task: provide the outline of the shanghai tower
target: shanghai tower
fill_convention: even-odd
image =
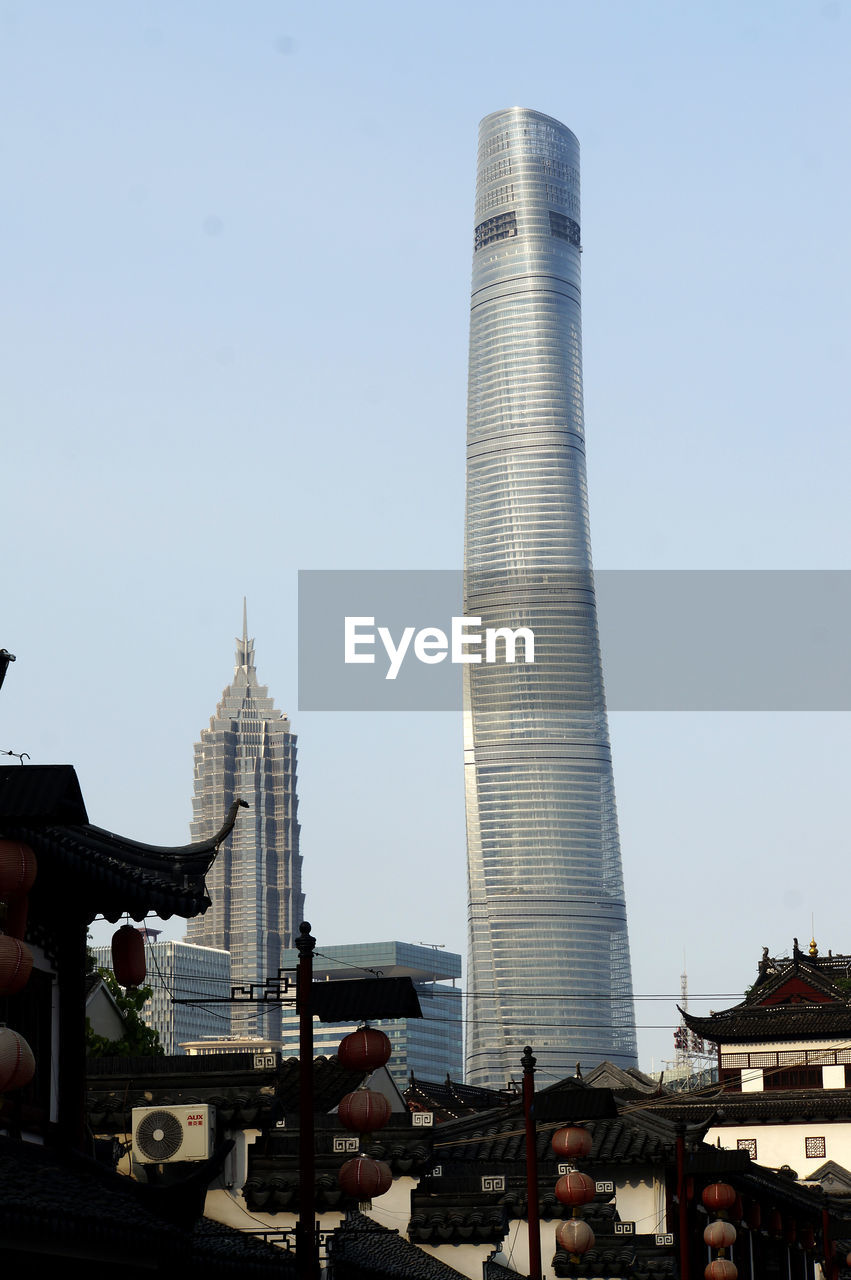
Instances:
[[[531,1044],[544,1077],[559,1078],[607,1059],[624,1068],[637,1063],[628,934],[589,536],[583,413],[581,350],[579,152],[576,136],[558,121],[532,110],[514,108],[488,115],[480,125],[470,330],[464,612],[487,626],[529,627],[535,635],[535,665],[489,662],[464,667],[464,718],[469,914],[467,1082],[497,1088],[518,1073],[523,1047]]]

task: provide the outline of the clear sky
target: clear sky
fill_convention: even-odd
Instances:
[[[520,103],[565,121],[582,141],[585,382],[592,540],[598,568],[849,569],[849,85],[851,6],[846,0],[596,0],[327,4],[0,0],[0,162],[2,166],[2,645],[18,654],[0,698],[0,747],[77,766],[92,822],[139,839],[176,844],[188,839],[193,745],[230,676],[245,593],[260,675],[299,733],[302,836],[308,915],[321,944],[390,938],[465,948],[465,866],[460,717],[296,713],[296,575],[299,568],[460,568],[462,549],[467,329],[477,122],[487,112]],[[848,714],[616,714],[611,722],[636,993],[676,993],[685,949],[694,1008],[722,1007],[753,978],[763,943],[779,955],[815,931],[822,949],[851,951],[847,909],[849,722]],[[672,1056],[673,1002],[637,1002],[642,1065]]]

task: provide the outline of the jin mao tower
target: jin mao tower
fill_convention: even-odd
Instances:
[[[248,802],[207,875],[207,884],[212,904],[206,914],[189,921],[187,940],[195,945],[229,950],[231,957],[231,982],[237,987],[276,978],[283,949],[292,948],[304,908],[299,847],[296,734],[257,678],[253,639],[248,638],[245,606],[242,639],[238,639],[233,680],[225,690],[207,729],[203,729],[195,749],[192,841],[214,835],[232,800],[240,798]],[[280,1037],[280,1010],[256,1005],[234,1005],[231,1016],[233,1033]]]
[[[516,1073],[524,1044],[532,1044],[541,1070],[560,1077],[606,1058],[624,1067],[636,1064],[631,975],[622,872],[589,537],[581,364],[579,145],[571,130],[537,111],[514,108],[488,115],[480,125],[471,310],[465,551],[465,614],[489,626],[528,627],[535,635],[535,665],[500,662],[465,665],[464,703],[469,923],[467,1081],[498,1088]]]

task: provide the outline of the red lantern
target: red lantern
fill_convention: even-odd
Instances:
[[[23,1037],[8,1027],[0,1027],[0,1094],[22,1088],[30,1082],[35,1072],[35,1060],[29,1045]]]
[[[733,1187],[726,1183],[718,1182],[706,1186],[702,1193],[702,1202],[707,1209],[713,1212],[722,1212],[732,1207],[736,1199],[736,1193]]]
[[[388,1122],[391,1112],[390,1102],[380,1093],[367,1089],[359,1089],[344,1096],[338,1107],[338,1115],[341,1122],[345,1127],[358,1133],[367,1133],[381,1128]]]
[[[846,1256],[846,1265],[851,1268],[851,1251],[849,1251],[849,1252]]]
[[[595,1242],[595,1236],[589,1225],[581,1218],[570,1218],[560,1223],[557,1228],[556,1233],[557,1242],[560,1247],[571,1254],[582,1255],[592,1248]]]
[[[566,1126],[555,1131],[551,1140],[553,1149],[559,1156],[570,1159],[587,1157],[590,1153],[592,1148],[592,1135],[589,1130],[576,1126]]]
[[[356,1200],[369,1200],[383,1195],[392,1186],[392,1172],[386,1163],[372,1159],[366,1156],[361,1155],[344,1163],[339,1172],[338,1179],[341,1187],[345,1194]]]
[[[737,1280],[738,1272],[736,1265],[730,1260],[725,1258],[717,1258],[708,1264],[704,1272],[705,1280]]]
[[[391,1052],[391,1044],[389,1039],[381,1030],[365,1027],[346,1035],[340,1043],[337,1053],[339,1062],[345,1069],[355,1071],[372,1071],[384,1065],[389,1059]]]
[[[10,995],[20,991],[26,984],[33,968],[33,956],[26,944],[16,938],[0,934],[0,995]]]
[[[33,885],[36,876],[37,866],[35,855],[29,846],[18,841],[0,839],[0,896],[4,897],[21,893],[27,893]]]
[[[14,938],[23,939],[25,934],[28,912],[28,896],[25,892],[20,894],[9,895],[5,902],[5,912],[2,923],[3,932],[7,935]]]
[[[748,1209],[746,1220],[748,1228],[753,1231],[759,1230],[761,1223],[761,1208],[758,1202],[753,1202]]]
[[[710,1248],[719,1249],[727,1248],[733,1245],[737,1236],[736,1228],[728,1221],[717,1219],[706,1226],[703,1237],[705,1242]]]
[[[780,1235],[783,1228],[782,1216],[779,1210],[775,1208],[771,1212],[768,1225],[770,1232],[775,1235]]]
[[[143,934],[131,925],[125,924],[118,929],[113,936],[111,947],[113,972],[118,982],[125,987],[137,987],[143,984],[146,976],[146,967]]]
[[[560,1203],[573,1207],[583,1206],[593,1200],[596,1194],[596,1183],[587,1174],[574,1170],[559,1178],[555,1188],[555,1194]]]
[[[802,1229],[802,1243],[805,1250],[812,1251],[815,1246],[815,1232],[812,1225],[808,1224]]]

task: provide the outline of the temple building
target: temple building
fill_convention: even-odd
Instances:
[[[818,1182],[842,1168],[851,1186],[851,955],[820,955],[814,939],[804,953],[794,939],[791,957],[771,958],[765,946],[755,981],[740,1004],[705,1017],[683,1014],[688,1028],[718,1048],[719,1088],[711,1094],[682,1100],[677,1109],[682,1117],[694,1119],[712,1109],[715,1113],[706,1141],[747,1152],[759,1164],[793,1169],[800,1178]]]

